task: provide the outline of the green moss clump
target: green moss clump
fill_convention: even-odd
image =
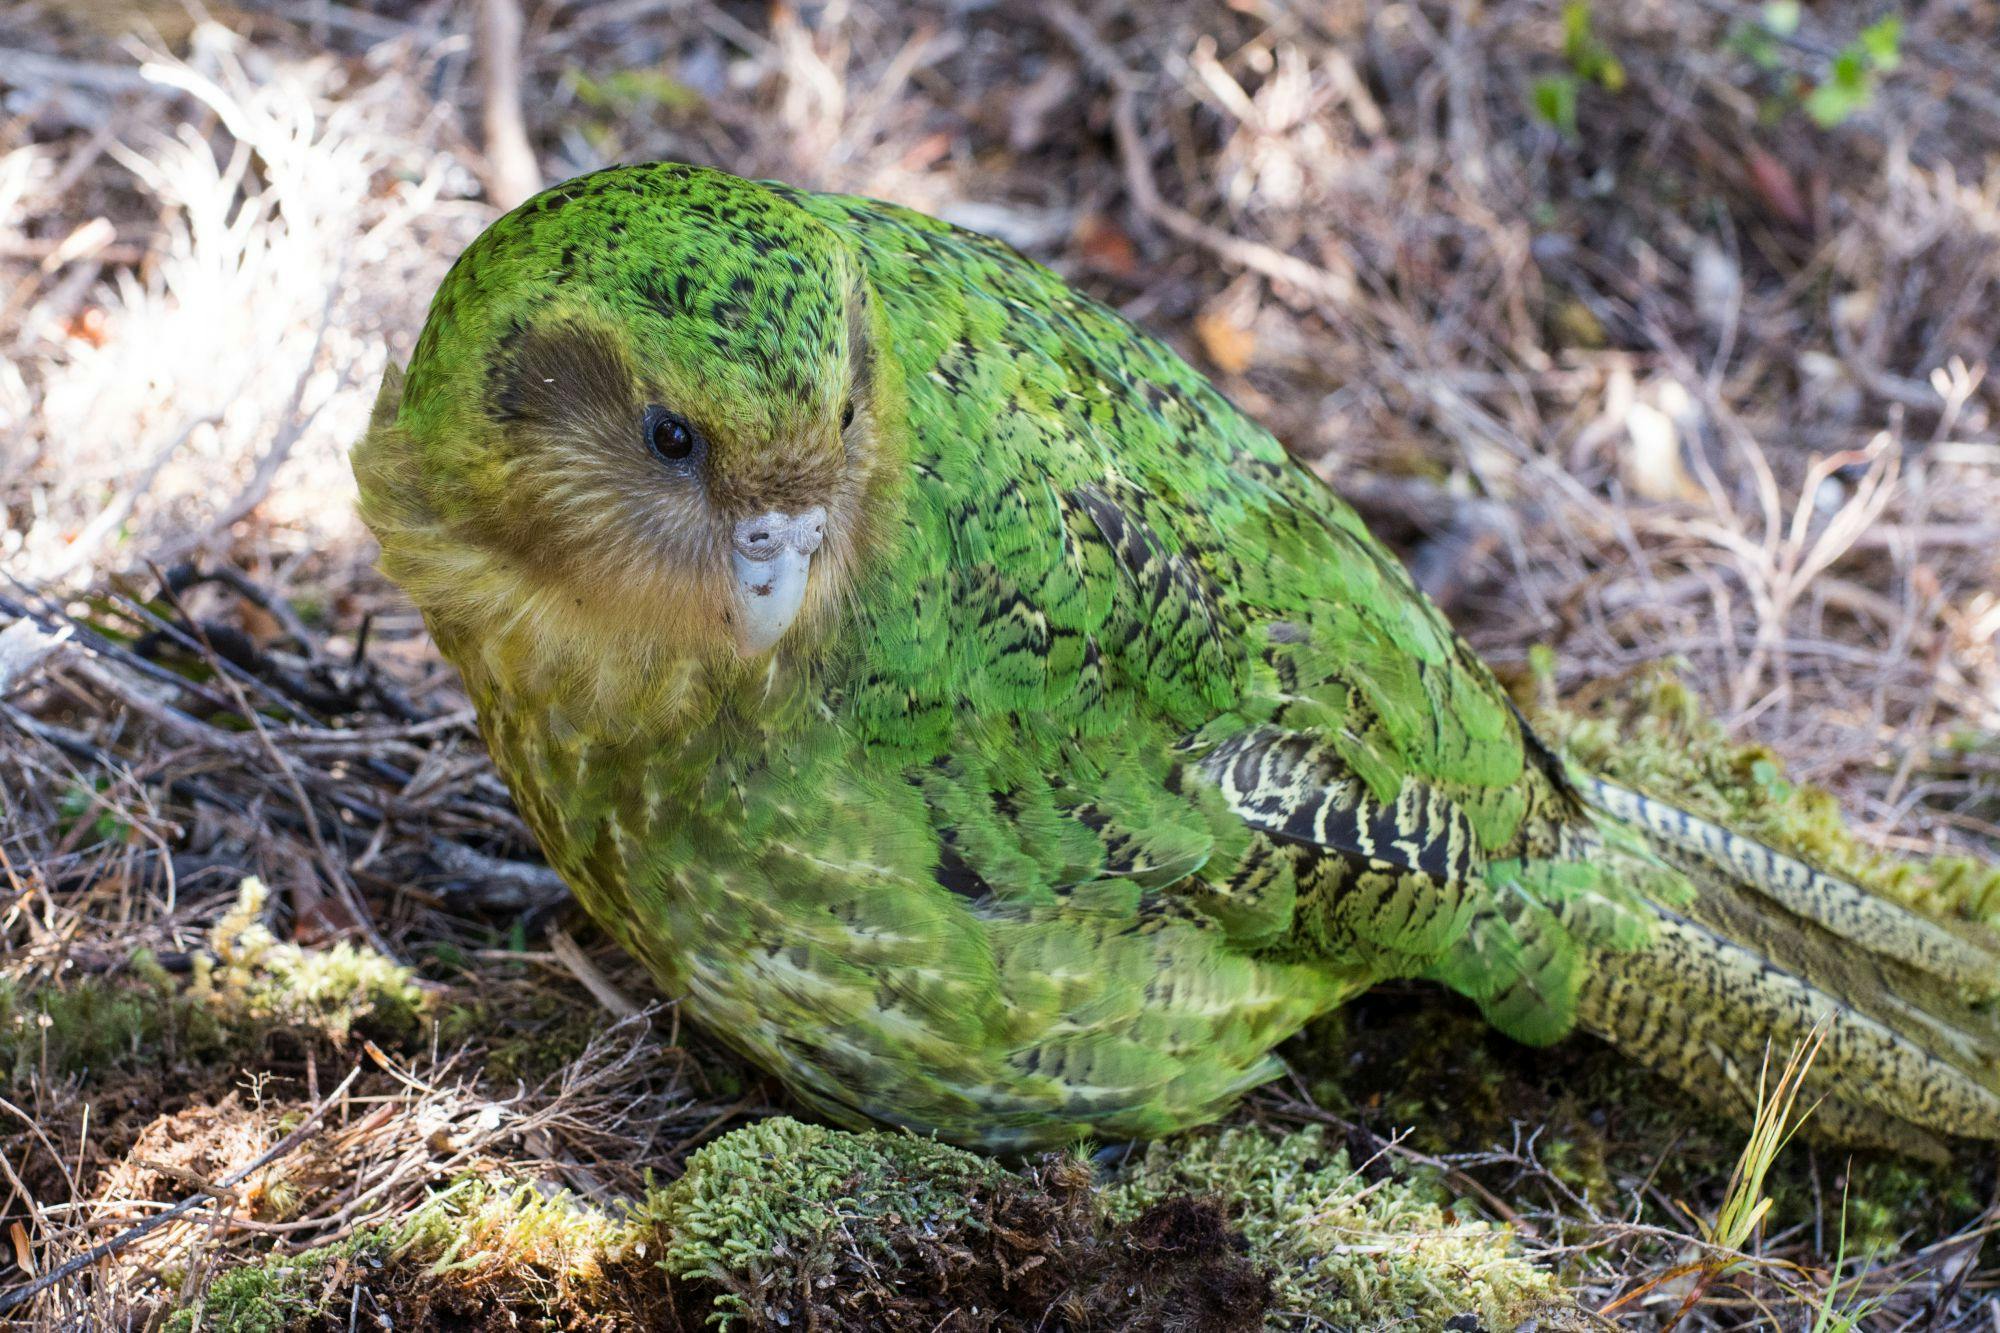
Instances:
[[[1452,1217],[1438,1194],[1418,1183],[1385,1175],[1370,1179],[1352,1169],[1344,1149],[1328,1144],[1319,1125],[1279,1136],[1250,1126],[1152,1144],[1126,1177],[1103,1190],[1104,1203],[1113,1221],[1136,1217],[1165,1197],[1188,1194],[1219,1198],[1256,1259],[1268,1264],[1274,1275],[1273,1321],[1282,1326],[1353,1331],[1435,1329],[1470,1313],[1484,1329],[1511,1329],[1533,1313],[1564,1309],[1555,1279],[1523,1256],[1508,1231],[1483,1221]]]
[[[776,1117],[737,1131],[691,1157],[685,1177],[650,1200],[646,1211],[666,1238],[663,1263],[688,1293],[680,1308],[708,1309],[707,1321],[727,1328],[829,1327],[919,1331],[1046,1328],[1177,1329],[1215,1333],[1261,1328],[1271,1300],[1272,1277],[1216,1201],[1167,1186],[1108,1211],[1086,1160],[1056,1154],[1019,1173],[985,1158],[901,1132],[850,1133]],[[1241,1200],[1247,1218],[1263,1204],[1248,1193]]]
[[[663,1261],[676,1278],[706,1278],[728,1289],[721,1307],[743,1310],[782,1273],[788,1281],[812,1281],[830,1272],[838,1249],[866,1258],[893,1259],[896,1231],[907,1227],[933,1236],[974,1226],[983,1201],[1011,1177],[1003,1168],[985,1158],[911,1135],[846,1133],[781,1117],[755,1123],[693,1154],[684,1175],[661,1196],[658,1213],[674,1223]]]
[[[135,1061],[158,1041],[170,1015],[170,990],[164,994],[144,974],[135,974],[133,985],[117,986],[92,977],[69,987],[26,988],[12,979],[0,978],[0,1069],[9,1083],[23,1083],[45,1058],[50,1069],[65,1073]]]
[[[769,1329],[811,1327],[899,1330],[1025,1330],[1053,1327],[1244,1331],[1260,1328],[1438,1329],[1469,1314],[1485,1329],[1513,1329],[1526,1315],[1562,1312],[1556,1281],[1522,1256],[1505,1230],[1451,1216],[1442,1197],[1411,1181],[1359,1176],[1316,1127],[1280,1137],[1249,1128],[1155,1144],[1122,1178],[1097,1191],[1087,1162],[1055,1156],[1024,1172],[905,1133],[850,1133],[776,1117],[739,1129],[693,1155],[682,1178],[614,1216],[567,1198],[461,1182],[404,1221],[301,1256],[274,1259],[224,1275],[169,1328],[242,1333],[340,1327],[357,1284],[403,1327],[426,1326],[467,1308],[504,1313],[511,1326]]]
[[[266,889],[253,877],[242,882],[236,906],[218,922],[210,936],[215,963],[198,958],[189,997],[217,1012],[226,1028],[307,1030],[342,1045],[357,1026],[396,1041],[415,1034],[427,1017],[428,999],[406,968],[369,949],[343,941],[324,949],[309,950],[276,940],[261,921]]]
[[[1087,1167],[1072,1163],[1033,1176],[1017,1175],[988,1159],[903,1132],[843,1132],[778,1116],[740,1129],[691,1156],[683,1177],[649,1200],[644,1211],[666,1238],[662,1264],[719,1327],[759,1329],[810,1326],[926,1329],[958,1307],[986,1312],[971,1327],[1014,1327],[1074,1290],[1074,1259],[1096,1244]]]
[[[1546,655],[1538,655],[1539,695],[1531,712],[1542,736],[1585,769],[1664,800],[1806,860],[1935,918],[2000,926],[2000,867],[1962,854],[1913,859],[1890,855],[1864,845],[1853,833],[1833,796],[1821,788],[1789,781],[1777,756],[1765,746],[1733,740],[1705,711],[1696,693],[1664,666],[1648,672],[1615,693],[1581,705],[1554,701]]]
[[[634,1216],[614,1216],[565,1194],[465,1179],[439,1193],[401,1222],[360,1232],[343,1242],[234,1269],[218,1277],[200,1299],[170,1316],[166,1333],[282,1333],[287,1330],[346,1329],[354,1286],[366,1285],[371,1322],[390,1311],[394,1327],[454,1327],[504,1311],[506,1327],[674,1328],[664,1277],[649,1256],[658,1239]]]
[[[326,1247],[292,1258],[279,1258],[235,1268],[219,1276],[200,1301],[171,1315],[164,1326],[167,1333],[282,1333],[323,1312],[323,1295],[327,1273],[337,1262],[336,1250],[346,1247]]]
[[[266,891],[256,879],[246,879],[236,904],[211,930],[210,956],[196,957],[190,978],[178,980],[142,950],[122,973],[33,987],[0,978],[0,1072],[21,1080],[36,1068],[64,1074],[159,1066],[162,1052],[197,1062],[254,1055],[275,1032],[340,1048],[357,1029],[385,1043],[400,1044],[418,1035],[427,1017],[428,999],[409,971],[370,950],[343,943],[317,951],[278,941],[260,922]]]

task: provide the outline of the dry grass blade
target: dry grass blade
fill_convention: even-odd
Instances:
[[[1765,1194],[1766,1180],[1780,1152],[1803,1125],[1813,1108],[1798,1109],[1798,1101],[1813,1063],[1829,1034],[1832,1020],[1823,1018],[1806,1038],[1793,1046],[1774,1084],[1770,1082],[1769,1052],[1759,1074],[1756,1106],[1750,1133],[1727,1183],[1722,1207],[1704,1228],[1709,1240],[1727,1250],[1741,1251],[1761,1225],[1774,1202]]]

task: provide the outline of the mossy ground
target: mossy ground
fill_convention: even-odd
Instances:
[[[401,1327],[703,1327],[966,1328],[1077,1328],[1436,1327],[1464,1315],[1496,1328],[1559,1296],[1557,1281],[1482,1220],[1446,1220],[1435,1185],[1362,1178],[1316,1128],[1289,1135],[1248,1128],[1156,1146],[1099,1181],[1087,1161],[1055,1157],[1020,1170],[905,1134],[851,1134],[779,1118],[757,1121],[694,1153],[679,1179],[626,1205],[599,1206],[563,1192],[463,1178],[405,1217],[327,1245],[229,1268],[195,1290],[167,1326],[180,1331],[337,1328],[364,1305]],[[140,954],[125,967],[60,986],[0,991],[0,1058],[20,1073],[54,1074],[145,1101],[180,1070],[187,1105],[133,1129],[109,1187],[120,1197],[169,1201],[274,1143],[306,1110],[295,1097],[247,1103],[234,1091],[194,1088],[195,1071],[281,1066],[306,1051],[332,1058],[367,1040],[396,1051],[421,1047],[428,1031],[460,1040],[494,1027],[494,1016],[476,1004],[442,1008],[411,972],[351,944],[313,951],[277,941],[263,923],[262,887],[249,881],[180,976]],[[483,1075],[501,1081],[567,1067],[604,1025],[592,1011],[542,995],[488,1034],[493,1058]],[[247,1183],[242,1214],[265,1225],[290,1220],[304,1192],[333,1190],[332,1164],[308,1153]],[[723,1083],[742,1075],[716,1061]]]
[[[545,1193],[532,1185],[496,1183],[466,1178],[441,1190],[401,1222],[368,1229],[340,1242],[233,1268],[217,1278],[202,1297],[167,1318],[165,1333],[284,1333],[288,1330],[347,1330],[359,1316],[376,1328],[668,1330],[680,1327],[673,1299],[657,1261],[658,1239],[646,1224],[629,1216],[611,1215],[562,1193]]]
[[[1315,1103],[1366,1130],[1362,1143],[1391,1138],[1429,1158],[1476,1159],[1460,1170],[1539,1218],[1538,1228],[1550,1235],[1591,1212],[1682,1230],[1696,1217],[1712,1216],[1732,1164],[1743,1147],[1746,1124],[1697,1101],[1671,1082],[1639,1068],[1601,1041],[1581,1034],[1546,1049],[1526,1048],[1493,1031],[1468,1002],[1414,985],[1370,994],[1311,1026],[1284,1050]],[[1978,1221],[2000,1181],[1992,1160],[1970,1147],[1949,1164],[1929,1164],[1874,1151],[1854,1151],[1818,1140],[1807,1130],[1779,1159],[1768,1183],[1773,1233],[1801,1227],[1835,1236],[1844,1210],[1850,1253],[1888,1257]],[[1282,1093],[1265,1093],[1275,1114],[1287,1110]]]
[[[692,1156],[682,1178],[613,1214],[564,1197],[461,1181],[403,1223],[302,1254],[248,1265],[226,1274],[167,1324],[176,1333],[336,1328],[361,1299],[406,1328],[447,1314],[493,1327],[971,1330],[1088,1329],[1511,1329],[1531,1314],[1566,1309],[1557,1280],[1525,1257],[1504,1229],[1452,1217],[1438,1191],[1381,1173],[1363,1177],[1317,1129],[1286,1135],[1245,1127],[1156,1146],[1095,1185],[1089,1163],[1054,1155],[1023,1171],[905,1134],[844,1132],[775,1117],[738,1130]]]
[[[263,922],[266,889],[254,879],[242,882],[236,904],[208,931],[207,948],[187,957],[184,975],[171,972],[144,949],[100,975],[75,976],[33,987],[0,976],[0,1068],[13,1080],[25,1081],[31,1070],[46,1076],[148,1071],[243,1061],[266,1054],[272,1042],[311,1043],[328,1050],[346,1047],[356,1036],[398,1046],[424,1030],[431,1003],[411,971],[346,941],[320,950],[277,941]]]
[[[1223,1201],[1251,1256],[1271,1272],[1273,1321],[1288,1326],[1365,1331],[1447,1326],[1512,1329],[1535,1313],[1566,1306],[1563,1287],[1553,1272],[1528,1262],[1510,1230],[1479,1219],[1475,1207],[1453,1199],[1433,1181],[1412,1181],[1377,1159],[1359,1165],[1318,1125],[1286,1133],[1240,1126],[1155,1144],[1105,1190],[1108,1215],[1128,1219],[1176,1194]]]

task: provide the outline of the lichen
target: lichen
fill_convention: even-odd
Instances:
[[[1705,710],[1697,694],[1668,667],[1657,667],[1587,702],[1555,700],[1549,656],[1537,654],[1533,720],[1542,736],[1582,767],[1787,851],[1933,917],[2000,927],[2000,866],[1955,853],[1919,859],[1892,855],[1866,845],[1853,831],[1835,798],[1822,788],[1788,780],[1782,761],[1765,745],[1733,739]]]
[[[1190,1195],[1218,1198],[1254,1257],[1271,1267],[1274,1291],[1272,1323],[1281,1327],[1353,1331],[1438,1329],[1473,1315],[1482,1329],[1511,1329],[1536,1311],[1563,1308],[1556,1279],[1525,1256],[1507,1229],[1476,1218],[1426,1184],[1384,1172],[1356,1172],[1344,1148],[1329,1143],[1318,1125],[1282,1134],[1244,1126],[1152,1144],[1123,1177],[1102,1191],[1107,1214],[1114,1222],[1135,1216],[1164,1197]]]

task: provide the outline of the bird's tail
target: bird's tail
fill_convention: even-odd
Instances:
[[[2000,935],[1976,925],[1949,926],[1913,913],[1865,889],[1658,800],[1596,778],[1577,783],[1607,835],[1670,872],[1623,904],[1650,928],[1585,946],[1574,998],[1576,1023],[1709,1100],[1754,1099],[1767,1050],[1782,1056],[1823,1024],[1826,1032],[1807,1089],[1821,1101],[1813,1119],[1822,1131],[1844,1141],[1937,1156],[1950,1136],[2000,1140]]]

